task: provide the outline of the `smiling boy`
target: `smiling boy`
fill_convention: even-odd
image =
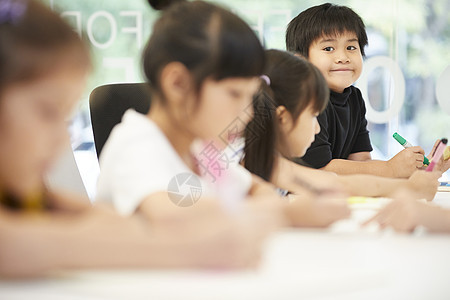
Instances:
[[[326,109],[318,118],[321,129],[320,133],[315,136],[315,140],[304,156],[296,161],[314,167],[341,174],[349,174],[362,173],[393,177],[408,177],[415,171],[423,166],[424,150],[419,147],[411,147],[400,152],[388,161],[380,161],[372,160],[370,154],[372,150],[367,125],[365,105],[360,90],[352,85],[361,75],[365,47],[368,43],[365,26],[361,18],[350,8],[328,3],[312,7],[302,12],[289,23],[286,33],[286,46],[287,50],[308,59],[312,63],[323,73],[330,90],[330,101]]]

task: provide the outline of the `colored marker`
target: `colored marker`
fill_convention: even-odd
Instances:
[[[447,145],[448,140],[446,138],[442,138],[440,142],[436,149],[435,153],[433,156],[432,160],[429,165],[425,170],[430,172],[433,171],[434,168],[437,162],[438,161],[439,161],[442,156],[445,149]]]
[[[414,146],[410,143],[404,138],[396,132],[393,135],[394,139],[400,143],[405,149],[411,147],[413,147]],[[429,162],[428,158],[424,156],[424,159],[423,164],[425,165],[429,165],[430,162]]]

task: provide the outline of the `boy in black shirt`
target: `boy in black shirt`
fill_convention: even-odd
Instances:
[[[418,146],[405,149],[388,161],[381,161],[371,160],[370,152],[372,151],[365,115],[366,111],[364,102],[359,89],[351,85],[360,77],[362,69],[362,58],[365,54],[364,49],[368,42],[364,24],[360,17],[350,8],[327,3],[310,8],[301,13],[289,23],[286,33],[286,44],[287,50],[305,57],[321,71],[327,81],[330,91],[330,101],[325,111],[317,117],[321,128],[320,133],[316,135],[315,140],[302,159],[296,159],[297,162],[302,161],[308,165],[341,174],[364,173],[392,177],[408,177],[415,171],[423,166],[424,150]]]

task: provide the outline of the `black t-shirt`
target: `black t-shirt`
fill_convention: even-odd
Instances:
[[[366,111],[365,105],[361,93],[358,88],[351,86],[345,89],[343,93],[330,92],[330,101],[325,110],[318,117],[318,121],[322,130],[315,136],[315,140],[302,159],[296,159],[295,161],[317,168],[321,168],[327,165],[333,159],[347,159],[350,154],[360,152],[369,152],[373,150],[371,146],[369,135],[367,128],[367,121],[365,117]]]

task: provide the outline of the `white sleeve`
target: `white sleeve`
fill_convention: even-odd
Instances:
[[[166,191],[169,182],[175,174],[170,174],[166,170],[170,169],[169,164],[166,157],[167,153],[161,153],[155,147],[155,143],[142,141],[138,144],[123,146],[116,150],[114,154],[109,157],[109,161],[104,161],[110,165],[107,171],[108,184],[110,199],[118,212],[123,215],[130,215],[136,210],[144,199],[150,195],[157,192]]]
[[[243,197],[247,196],[250,190],[252,183],[252,176],[250,172],[242,166],[239,164],[231,164],[228,171],[229,175],[232,179],[233,185],[236,185],[236,189],[240,191],[240,192]]]

